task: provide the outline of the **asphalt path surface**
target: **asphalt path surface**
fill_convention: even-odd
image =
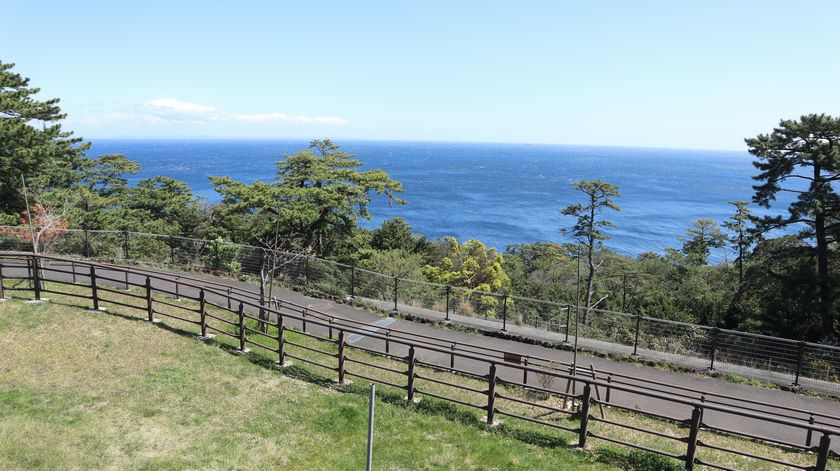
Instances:
[[[806,422],[813,412],[817,424],[840,428],[840,402],[773,389],[758,388],[694,374],[665,371],[655,368],[583,354],[579,352],[577,358],[580,375],[586,374],[590,366],[598,371],[597,378],[602,381],[612,373],[611,379],[616,382],[681,398],[697,400],[703,398],[708,402]],[[307,296],[300,293],[275,287],[274,296],[283,302],[305,307],[315,319],[320,313],[335,317],[336,325],[349,325],[358,329],[361,323],[382,336],[392,328],[395,341],[389,342],[363,335],[354,334],[350,345],[400,356],[408,355],[407,347],[398,343],[397,337],[409,338],[415,343],[427,340],[437,346],[451,344],[457,351],[480,355],[491,350],[513,352],[523,357],[544,358],[563,363],[572,363],[573,352],[460,331],[391,317],[386,317],[351,305]],[[233,297],[250,294],[250,301],[257,299],[258,287],[252,284],[220,277],[134,267],[127,267],[132,271],[127,280],[132,285],[143,286],[149,273],[153,289],[178,293],[185,298],[197,299],[200,291],[187,284],[199,284],[208,288],[206,301],[227,308],[227,296],[213,294],[210,290],[225,292],[229,287]],[[706,410],[703,417],[704,426],[729,430],[777,441],[806,445],[806,434],[804,429],[778,424],[719,411]],[[684,420],[691,417],[692,406],[635,393],[611,389],[610,404]],[[49,266],[60,271],[45,270],[45,279],[90,285],[89,269],[81,263],[74,266],[68,263],[54,263]],[[540,387],[539,379],[533,373],[524,378],[522,370],[506,366],[497,356],[498,378]],[[123,288],[126,277],[121,268],[97,270],[97,286]],[[417,347],[417,361],[447,368],[452,364],[452,355]],[[488,375],[488,362],[464,358],[455,356],[454,368],[479,376]],[[1,260],[5,266],[2,273],[7,277],[27,277],[27,268],[11,266],[10,260]],[[580,394],[582,385],[578,383],[576,388],[558,379],[551,387],[561,392],[570,387]],[[308,332],[326,337],[329,333],[327,328],[308,323]],[[832,436],[831,450],[840,451],[840,436]],[[303,324],[293,321],[286,326],[301,331]],[[298,310],[285,307],[281,304],[280,310],[299,315]],[[820,439],[815,433],[810,446],[816,446]],[[598,392],[603,400],[607,392],[601,387]],[[103,292],[101,297],[106,300],[109,293]],[[256,308],[245,311],[255,315]]]

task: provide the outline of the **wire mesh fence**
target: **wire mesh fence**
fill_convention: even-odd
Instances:
[[[290,287],[299,287],[322,296],[371,302],[381,308],[443,320],[452,319],[549,341],[571,343],[577,335],[580,347],[600,352],[635,355],[684,367],[715,370],[784,385],[792,385],[830,394],[840,394],[840,347],[803,342],[599,309],[577,309],[574,305],[475,290],[392,276],[303,254],[273,252],[264,248],[217,241],[123,231],[69,230],[61,230],[40,251],[55,254],[118,261],[131,261],[224,275],[258,278],[273,275],[277,281]],[[28,234],[18,226],[0,226],[0,250],[30,251],[32,247]]]

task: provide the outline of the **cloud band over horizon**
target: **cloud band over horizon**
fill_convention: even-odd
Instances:
[[[349,122],[347,118],[334,116],[316,116],[294,115],[279,112],[257,113],[250,114],[244,113],[229,113],[212,106],[182,101],[176,98],[156,98],[141,105],[137,104],[119,104],[116,109],[106,110],[79,118],[77,121],[88,124],[105,124],[116,121],[133,121],[160,124],[223,122],[258,123],[286,123],[328,125],[345,125]]]

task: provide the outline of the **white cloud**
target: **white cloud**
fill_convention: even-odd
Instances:
[[[313,117],[297,115],[291,115],[279,112],[248,114],[228,114],[211,106],[180,101],[175,98],[158,98],[145,103],[145,120],[162,122],[175,121],[203,121],[208,120],[253,123],[270,123],[274,122],[281,123],[322,124],[342,125],[347,124],[348,120],[342,117]]]
[[[214,107],[205,105],[183,102],[175,98],[157,98],[146,103],[147,107],[152,109],[192,115],[211,115],[218,111]]]

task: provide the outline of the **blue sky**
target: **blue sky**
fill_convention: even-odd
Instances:
[[[840,34],[840,2],[832,1],[573,2],[392,2],[208,2],[167,1],[119,2],[38,2],[0,0],[4,21],[0,59],[11,63],[48,97],[58,96],[69,115],[67,127],[86,137],[225,137],[444,140],[743,149],[743,138],[770,130],[779,120],[815,112],[840,114]]]

